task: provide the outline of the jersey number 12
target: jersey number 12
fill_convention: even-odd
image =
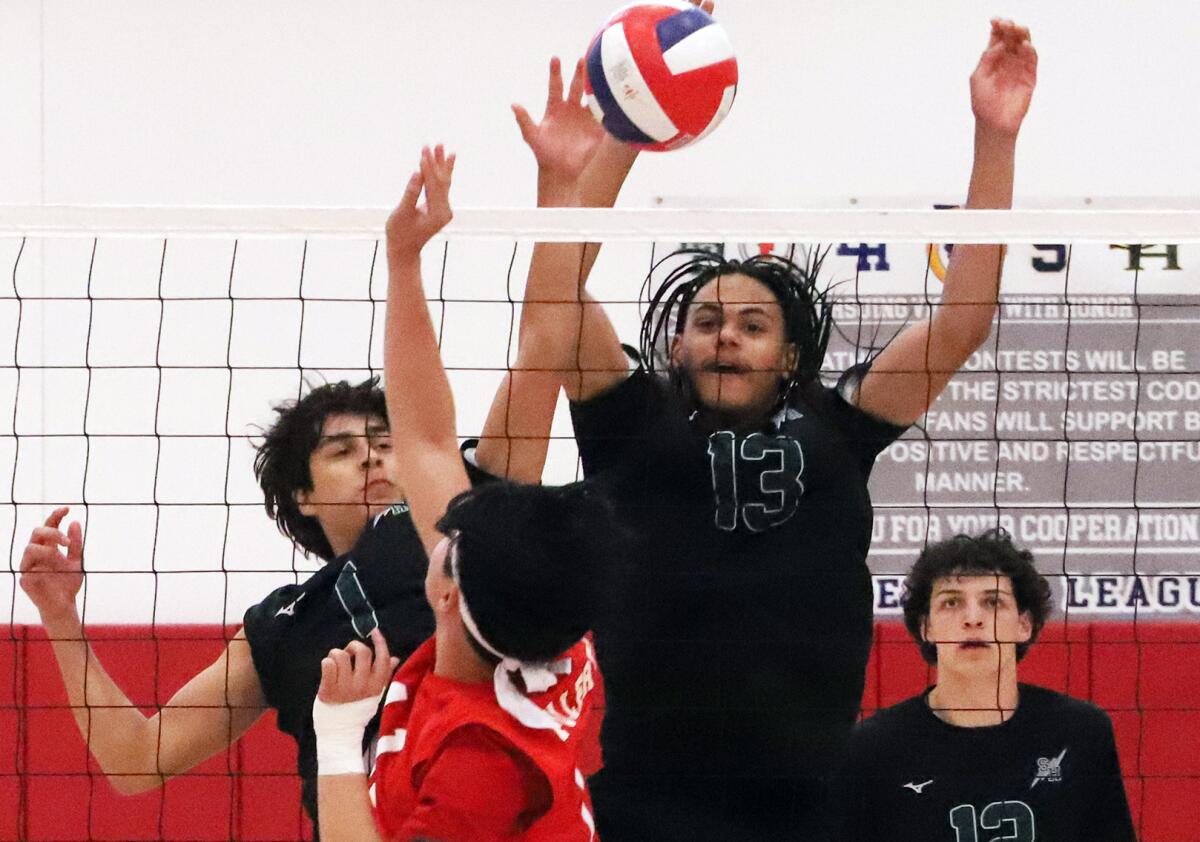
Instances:
[[[717,527],[728,532],[737,529],[740,519],[750,531],[761,532],[785,522],[795,513],[804,490],[801,475],[804,469],[804,454],[799,442],[787,436],[770,436],[760,433],[751,434],[739,441],[732,431],[720,431],[710,435],[708,448],[716,507],[715,520]]]
[[[987,804],[977,816],[974,805],[964,803],[952,809],[949,815],[950,826],[956,831],[956,842],[981,842],[978,830],[991,831],[1005,830],[1004,835],[987,835],[982,842],[1036,842],[1036,832],[1033,810],[1022,801],[998,801]]]

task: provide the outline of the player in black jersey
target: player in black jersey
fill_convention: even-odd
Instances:
[[[669,278],[670,288],[655,297],[643,334],[643,366],[633,372],[602,307],[584,300],[579,339],[568,346],[577,375],[566,381],[584,472],[610,490],[622,520],[635,535],[636,551],[612,566],[619,600],[594,629],[607,694],[602,738],[604,769],[591,781],[599,834],[605,840],[814,839],[821,835],[828,776],[837,767],[861,700],[872,627],[871,586],[865,562],[873,517],[866,484],[876,456],[925,410],[991,330],[1003,250],[994,244],[956,247],[939,306],[930,319],[907,328],[868,365],[846,373],[837,389],[825,388],[818,379],[829,329],[829,305],[816,287],[816,260],[804,268],[769,256],[740,263],[703,255]],[[1035,85],[1036,56],[1026,29],[998,19],[970,84],[976,123],[974,167],[966,204],[973,209],[1011,206],[1015,142]],[[567,195],[584,206],[611,206],[637,153],[606,139]]]
[[[922,694],[880,712],[857,726],[838,785],[839,839],[851,842],[885,839],[901,842],[979,842],[996,838],[1018,842],[1131,842],[1135,839],[1109,716],[1095,706],[1040,687],[1018,683],[1017,664],[1035,641],[1050,611],[1050,590],[1028,551],[1016,549],[1005,532],[994,530],[975,537],[961,536],[927,547],[907,575],[904,608],[905,623],[926,660],[937,667],[937,683]]]
[[[381,628],[392,652],[404,658],[433,633],[433,616],[423,592],[427,563],[396,476],[383,393],[374,379],[357,385],[341,382],[316,387],[299,401],[278,406],[276,423],[265,433],[255,464],[269,514],[300,551],[329,562],[303,583],[282,586],[246,612],[243,626],[215,662],[187,682],[154,716],[145,717],[107,673],[88,645],[75,601],[83,581],[83,533],[79,523],[59,529],[69,509],[60,507],[33,533],[23,556],[21,586],[37,607],[54,651],[76,721],[101,769],[117,791],[129,795],[154,788],[235,742],[269,709],[276,709],[278,727],[297,741],[303,804],[316,825],[316,756],[311,714],[320,678],[320,662],[328,652]],[[541,472],[546,444],[537,442],[536,419],[543,417],[546,437],[559,381],[539,391],[509,375],[499,389],[481,440],[464,464],[473,484],[497,475],[536,481]],[[513,429],[522,429],[522,439],[509,439]]]
[[[33,534],[23,556],[21,585],[39,610],[54,649],[76,720],[102,770],[120,793],[135,793],[154,788],[235,742],[269,707],[278,710],[278,726],[297,740],[303,802],[316,827],[316,757],[311,715],[324,656],[381,628],[391,652],[403,660],[434,631],[433,615],[423,592],[428,563],[397,480],[383,393],[374,380],[355,386],[343,382],[319,387],[297,402],[277,407],[277,421],[266,433],[255,464],[269,514],[301,551],[330,562],[305,582],[281,587],[246,612],[244,625],[218,659],[183,686],[154,717],[145,717],[107,674],[87,644],[75,601],[82,583],[83,533],[78,523],[59,529],[68,509],[58,509]],[[538,303],[550,298],[543,288],[577,260],[577,246],[556,246],[535,251],[525,291],[533,305],[523,308],[518,359],[498,389],[477,447],[464,464],[472,484],[493,477],[539,482],[562,375],[544,366],[546,331],[560,314]],[[598,143],[594,120],[564,119],[561,107],[548,109],[542,143],[569,141],[580,129]],[[570,141],[573,152],[589,146]],[[369,728],[363,743],[375,736]]]
[[[37,607],[54,650],[76,721],[101,769],[117,791],[129,794],[153,789],[239,739],[270,706],[279,709],[279,726],[298,740],[301,777],[312,776],[311,726],[293,698],[309,683],[309,706],[319,680],[319,664],[329,645],[323,641],[308,649],[314,635],[330,634],[343,641],[350,621],[329,608],[334,586],[370,515],[378,517],[403,495],[396,482],[383,393],[374,379],[356,385],[340,382],[318,386],[297,401],[276,406],[276,421],[265,433],[254,463],[269,513],[300,551],[331,563],[303,584],[282,587],[248,612],[246,623],[215,662],[188,681],[155,716],[146,717],[129,700],[89,648],[75,602],[83,580],[83,533],[78,522],[59,530],[68,510],[60,507],[32,535],[23,557],[21,586]],[[381,532],[404,532],[403,518],[390,517]],[[426,611],[414,621],[424,630],[431,624]],[[285,625],[297,628],[292,634],[282,631]],[[358,555],[378,554],[377,547]]]

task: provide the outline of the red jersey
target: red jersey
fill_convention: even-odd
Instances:
[[[465,683],[434,675],[435,641],[430,638],[395,673],[385,698],[370,789],[378,830],[387,839],[431,838],[444,842],[483,842],[502,839],[526,842],[591,842],[596,839],[589,795],[578,764],[582,736],[574,726],[590,710],[597,669],[590,642],[581,640],[556,663],[562,673],[550,689],[526,697],[548,715],[545,728],[524,725],[499,705],[492,683]]]

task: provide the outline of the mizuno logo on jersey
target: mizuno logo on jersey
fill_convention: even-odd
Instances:
[[[930,779],[922,783],[918,784],[914,782],[905,783],[902,787],[909,788],[919,795],[923,793],[924,788],[933,783],[933,779]]]
[[[295,615],[295,610],[298,604],[307,594],[302,592],[294,601],[278,610],[275,616],[277,617],[285,615],[290,617]]]
[[[1036,787],[1038,783],[1044,780],[1050,782],[1060,782],[1062,778],[1061,763],[1068,749],[1064,748],[1056,758],[1037,758],[1037,771],[1031,784],[1030,790]]]

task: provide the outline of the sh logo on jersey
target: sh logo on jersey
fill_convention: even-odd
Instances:
[[[1053,783],[1060,782],[1062,777],[1061,763],[1068,749],[1064,748],[1055,758],[1037,758],[1037,771],[1029,789],[1035,788],[1042,780]]]

